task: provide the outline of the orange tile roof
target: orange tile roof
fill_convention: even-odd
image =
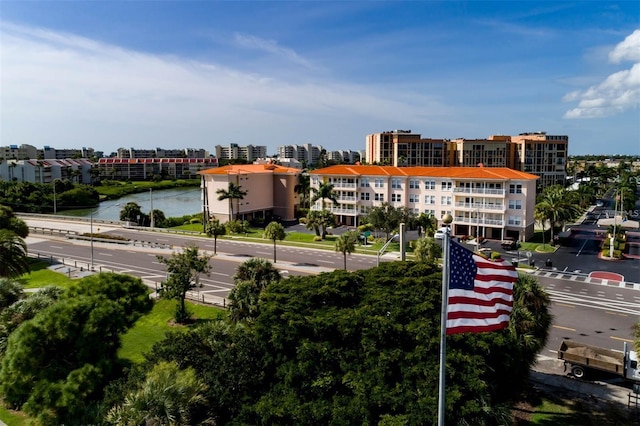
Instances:
[[[343,176],[347,175],[364,176],[376,176],[437,177],[467,179],[496,180],[514,179],[523,180],[529,180],[538,179],[539,177],[535,175],[507,168],[491,167],[402,167],[367,165],[337,165],[311,171],[310,175],[330,175]]]
[[[242,165],[229,165],[221,167],[209,169],[198,172],[198,174],[207,175],[214,175],[237,174],[244,173],[248,174],[261,173],[288,174],[299,174],[303,171],[300,169],[285,167],[273,164],[246,164]]]

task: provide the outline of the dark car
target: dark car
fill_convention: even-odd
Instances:
[[[518,245],[518,243],[515,239],[509,238],[505,239],[501,243],[502,248],[506,250],[513,250],[517,249]]]

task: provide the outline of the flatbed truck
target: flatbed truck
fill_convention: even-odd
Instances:
[[[584,378],[589,370],[595,370],[609,373],[622,378],[635,384],[640,383],[640,372],[638,369],[638,356],[635,351],[627,350],[627,343],[625,342],[622,352],[616,351],[573,341],[564,339],[558,351],[558,358],[565,361],[565,372],[568,366],[573,376],[577,378]]]

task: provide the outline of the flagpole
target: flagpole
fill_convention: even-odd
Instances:
[[[453,220],[451,214],[447,214],[442,218],[443,222],[447,228],[443,240],[443,258],[442,281],[441,323],[440,338],[440,356],[439,379],[438,420],[438,426],[444,426],[445,422],[445,383],[446,361],[446,332],[447,310],[448,297],[449,277],[450,235],[451,231],[449,227]]]

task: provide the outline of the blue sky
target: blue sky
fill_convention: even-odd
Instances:
[[[278,145],[312,143],[331,149],[363,150],[366,134],[405,128],[429,138],[485,138],[491,135],[539,131],[570,136],[569,154],[640,154],[640,3],[636,1],[529,1],[525,2],[313,1],[180,1],[0,1],[0,145],[23,144],[69,148],[84,146],[110,153],[120,147],[149,148],[204,148],[214,152],[215,144],[268,145],[268,154],[274,154]]]

